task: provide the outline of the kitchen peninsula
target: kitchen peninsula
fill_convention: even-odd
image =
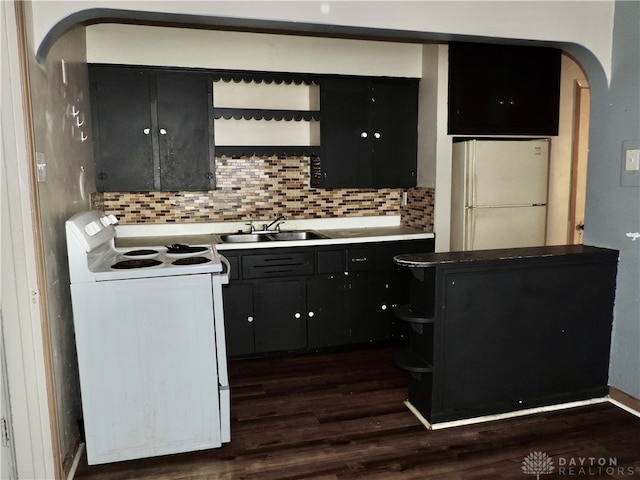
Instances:
[[[396,363],[411,374],[409,389],[409,403],[431,426],[447,422],[601,397],[607,394],[608,368],[618,254],[616,250],[580,245],[568,245],[511,249],[398,255],[394,259],[396,264],[413,272],[410,304],[396,310],[397,316],[413,325],[408,349],[397,354]]]

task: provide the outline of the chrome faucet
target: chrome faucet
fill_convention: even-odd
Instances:
[[[263,224],[263,231],[269,231],[269,229],[275,225],[275,229],[276,231],[280,231],[280,224],[286,220],[286,216],[282,215],[280,215],[273,221],[267,225],[268,224]]]

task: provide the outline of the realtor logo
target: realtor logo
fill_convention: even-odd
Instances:
[[[525,457],[522,463],[522,469],[525,474],[532,475],[536,475],[536,480],[539,480],[541,474],[551,474],[554,470],[553,459],[543,452],[532,452]]]

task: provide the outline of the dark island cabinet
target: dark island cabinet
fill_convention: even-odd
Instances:
[[[618,251],[580,245],[513,249],[396,256],[396,262],[414,274],[410,303],[395,311],[398,316],[413,325],[406,350],[399,352],[395,362],[411,374],[408,394],[410,403],[432,424],[602,397],[608,393],[608,370]]]
[[[448,133],[467,135],[557,135],[559,122],[561,50],[543,47],[464,43],[453,42],[449,46],[449,92]]]
[[[206,190],[214,188],[213,147],[209,81],[206,73],[194,71],[175,71],[159,69],[100,65],[91,65],[89,69],[96,169],[96,183],[99,191]]]
[[[418,79],[357,77],[334,77],[322,79],[320,87],[321,141],[321,155],[312,159],[311,187],[330,188],[356,188],[409,187],[416,186],[418,94]]]
[[[236,250],[220,251],[229,259],[231,266],[230,284],[223,287],[227,349],[230,357],[247,357],[276,352],[301,351],[385,341],[401,338],[407,331],[396,322],[391,312],[394,305],[405,297],[408,286],[409,273],[393,267],[393,254],[433,251],[433,239],[346,245]],[[404,292],[396,299],[393,292]]]

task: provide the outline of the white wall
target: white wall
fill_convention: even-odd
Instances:
[[[584,46],[598,58],[608,76],[610,72],[614,2],[610,0],[591,2],[559,1],[540,2],[534,0],[506,1],[380,1],[372,2],[341,0],[327,1],[169,1],[164,2],[92,0],[82,1],[33,1],[34,45],[50,44],[52,39],[47,37],[53,29],[54,36],[69,23],[76,23],[70,16],[89,17],[98,15],[87,10],[92,8],[125,9],[130,11],[175,13],[186,15],[185,20],[215,23],[214,17],[225,17],[227,24],[249,19],[257,19],[276,22],[294,22],[289,28],[300,28],[306,24],[342,27],[356,27],[421,33],[474,35],[520,39],[531,39],[577,43]]]

